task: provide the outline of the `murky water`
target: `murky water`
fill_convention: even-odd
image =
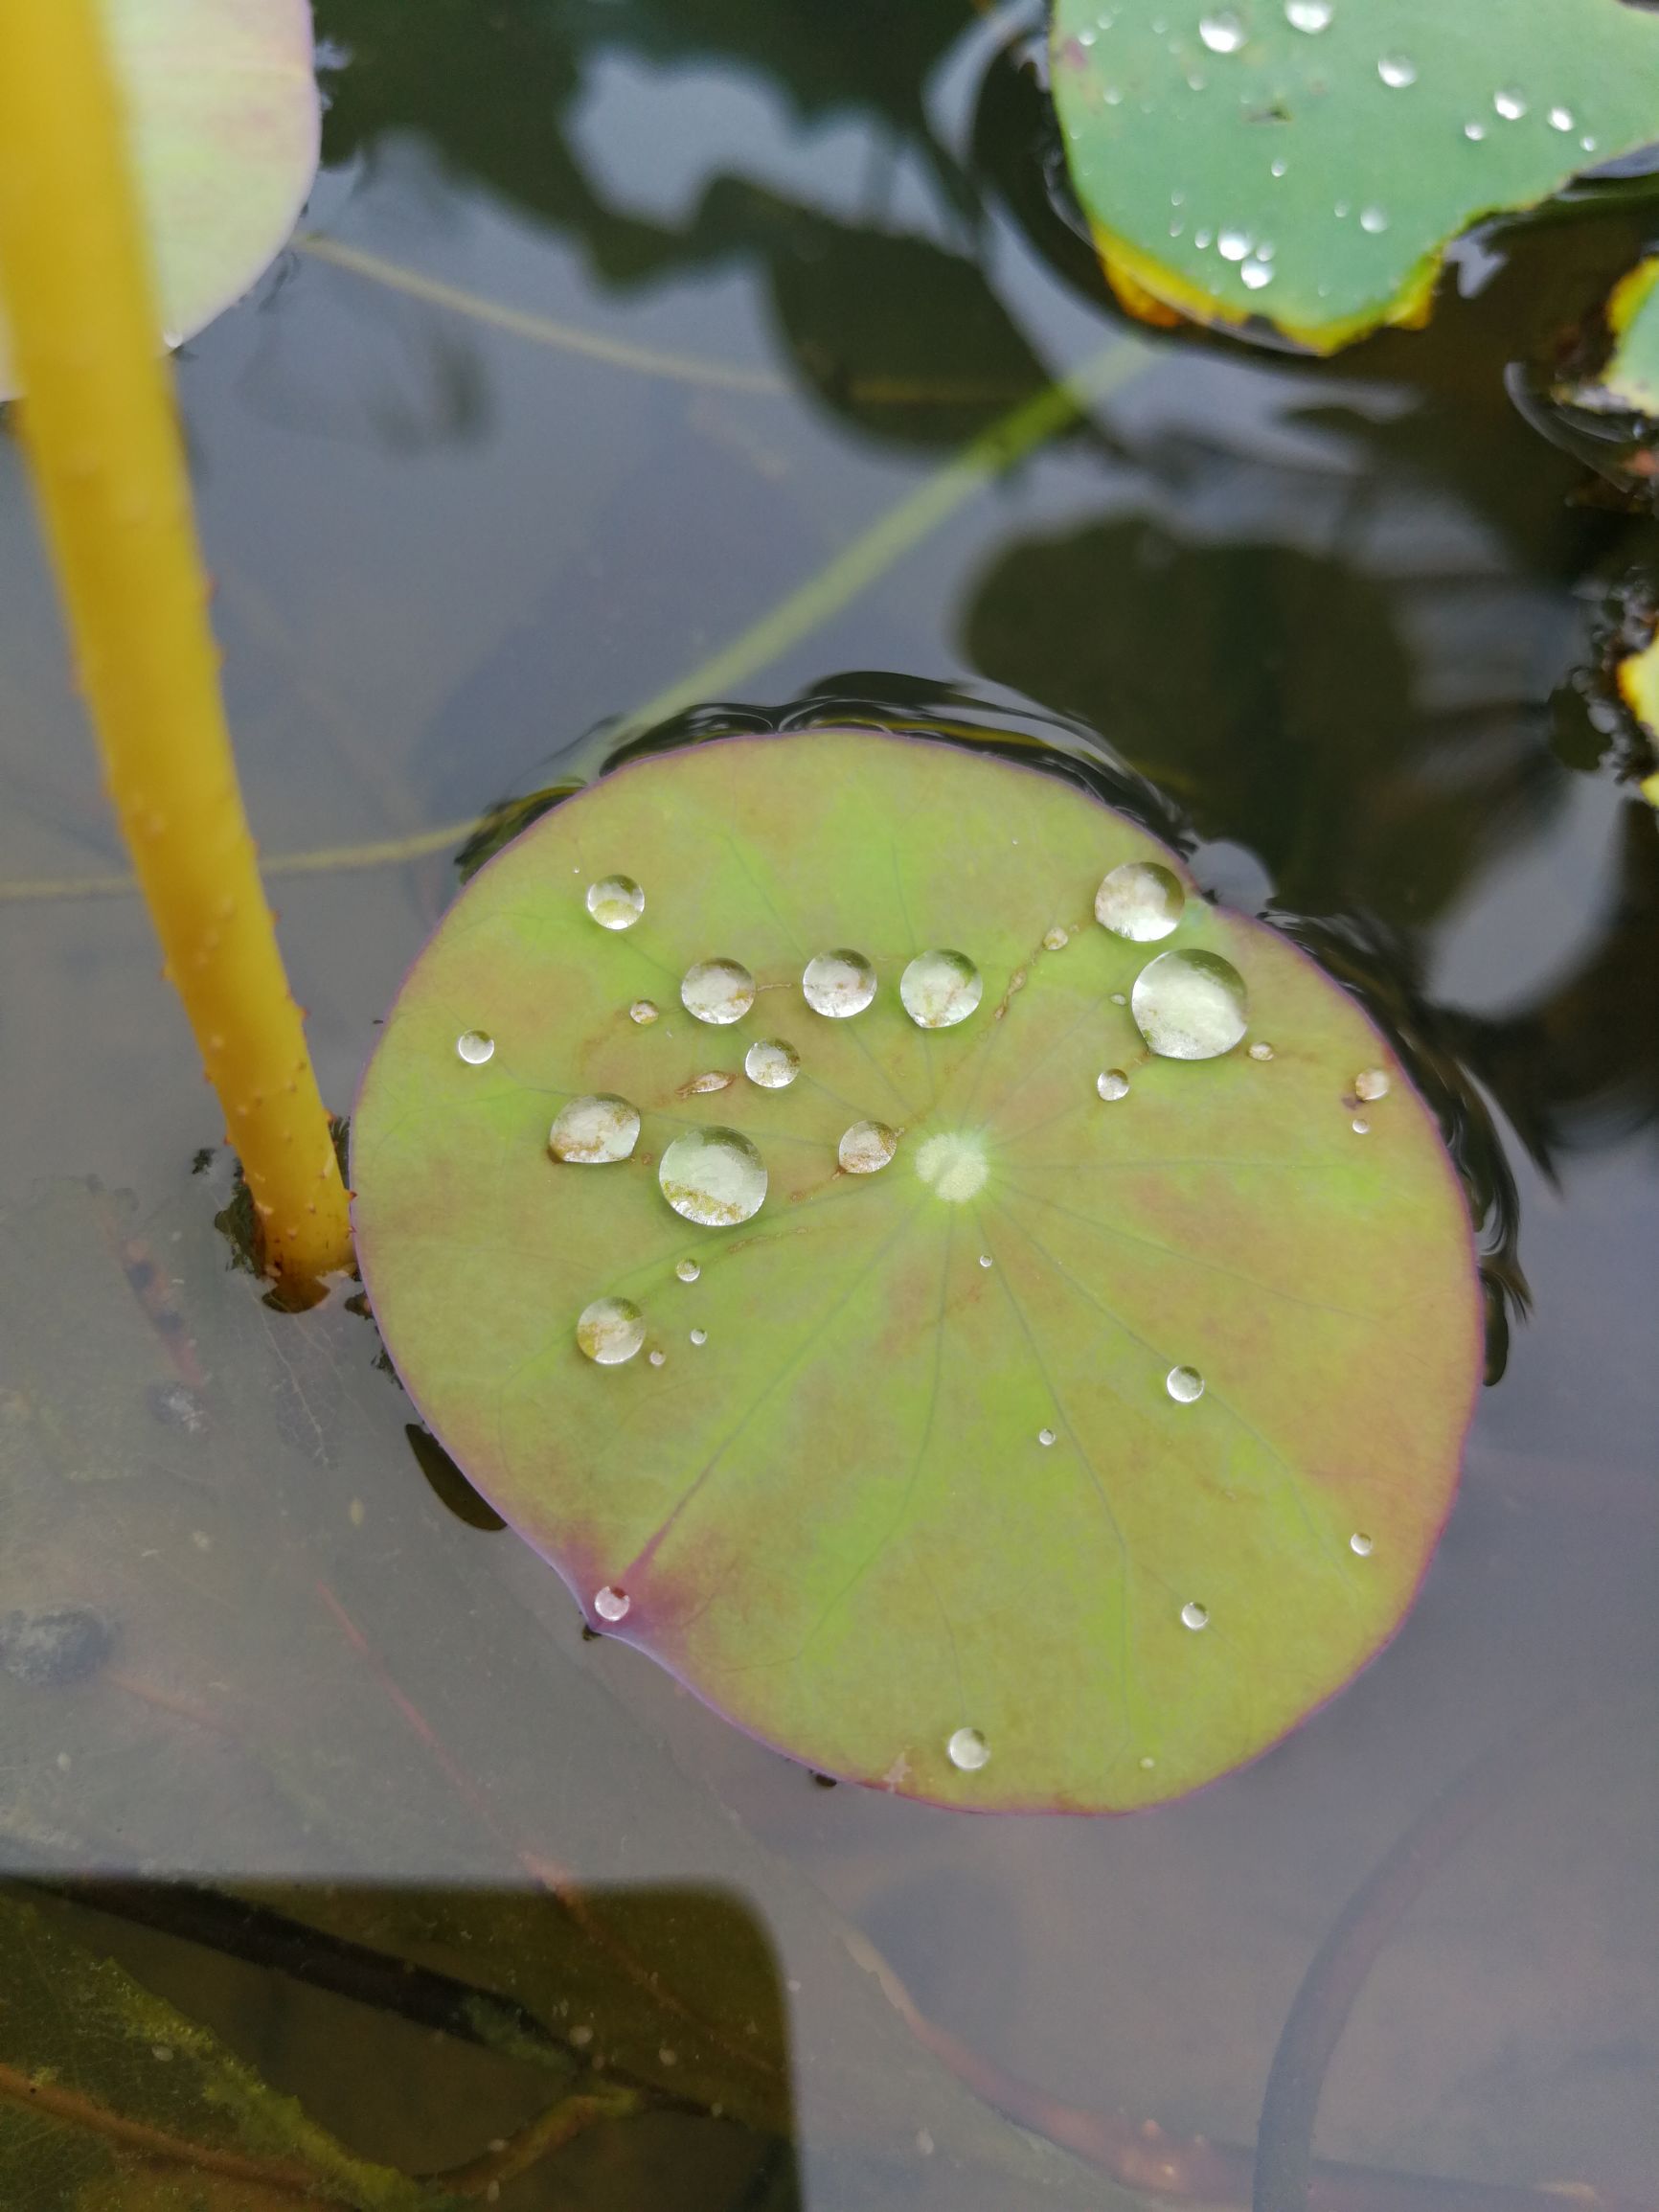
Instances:
[[[1628,207],[1466,250],[1428,333],[1378,339],[1329,367],[1125,331],[1033,175],[1034,96],[1004,48],[1023,18],[934,0],[896,10],[566,0],[492,7],[323,0],[333,103],[307,245],[188,351],[180,376],[242,767],[328,1098],[344,1107],[397,982],[450,893],[464,828],[499,799],[595,767],[618,735],[701,700],[885,702],[897,718],[1001,719],[1083,751],[1190,835],[1198,881],[1228,903],[1275,912],[1379,1010],[1456,1112],[1475,1181],[1513,1197],[1530,1304],[1479,1414],[1461,1495],[1419,1604],[1389,1652],[1272,1755],[1183,1804],[1124,1821],[974,1820],[814,1780],[725,1727],[633,1653],[583,1637],[580,1608],[422,1441],[360,1313],[272,1314],[224,1259],[216,1121],[137,906],[100,879],[122,866],[64,663],[15,450],[0,450],[0,1041],[6,1086],[0,1437],[0,1852],[28,1890],[40,1989],[66,1988],[57,1943],[113,1956],[365,2157],[429,2174],[489,2157],[597,2055],[654,2109],[611,2116],[500,2185],[508,2207],[1102,2204],[1126,2176],[1175,2200],[1221,2196],[1189,2139],[1252,2144],[1277,2043],[1314,1954],[1390,1848],[1469,1768],[1467,1832],[1435,1827],[1327,2073],[1315,2150],[1403,2178],[1390,2200],[1436,2212],[1448,2178],[1649,2200],[1655,2156],[1654,1646],[1659,874],[1651,819],[1604,771],[1581,676],[1607,592],[1659,554],[1656,526],[1601,504],[1506,399],[1504,368],[1585,307],[1642,235]],[[1134,340],[1106,397],[899,546],[828,569],[973,438],[1117,333]],[[168,1881],[281,1883],[231,1923]],[[479,1989],[523,2014],[457,2032]],[[596,878],[599,923],[626,923],[634,895]],[[24,2166],[7,2202],[72,2202]],[[966,1729],[959,1766],[996,1753]]]

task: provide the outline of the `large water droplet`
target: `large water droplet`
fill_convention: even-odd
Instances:
[[[696,962],[686,972],[679,991],[684,1007],[696,1019],[714,1025],[726,1026],[739,1020],[752,1006],[755,994],[754,977],[739,963],[728,958]]]
[[[1259,259],[1246,261],[1239,269],[1240,280],[1247,288],[1254,290],[1263,288],[1272,282],[1273,271],[1266,262]]]
[[[1370,1535],[1361,1531],[1355,1531],[1350,1538],[1350,1548],[1357,1557],[1369,1557],[1374,1548],[1374,1540]]]
[[[979,1730],[969,1727],[963,1727],[956,1730],[948,1740],[947,1752],[952,1764],[964,1771],[977,1771],[985,1767],[990,1755],[988,1744]]]
[[[1183,1605],[1180,1616],[1183,1626],[1192,1630],[1200,1630],[1208,1625],[1209,1616],[1207,1608],[1195,1600],[1190,1600]]]
[[[786,1040],[774,1038],[755,1041],[745,1054],[744,1068],[749,1080],[761,1087],[775,1089],[786,1087],[796,1080],[801,1066],[800,1055]]]
[[[1245,31],[1239,17],[1229,9],[1205,15],[1200,21],[1199,34],[1204,45],[1212,52],[1224,55],[1238,51],[1245,41]]]
[[[591,1302],[579,1316],[576,1338],[581,1352],[598,1365],[621,1364],[636,1356],[644,1341],[647,1324],[638,1307],[626,1299],[606,1297]]]
[[[1103,1070],[1097,1078],[1096,1087],[1101,1099],[1107,1101],[1117,1101],[1127,1095],[1130,1086],[1127,1076],[1122,1069]]]
[[[810,1009],[829,1018],[850,1018],[869,1007],[876,991],[876,976],[870,961],[861,953],[846,947],[820,953],[808,962],[802,976],[802,992]]]
[[[1380,57],[1377,63],[1377,71],[1383,84],[1391,88],[1405,88],[1416,82],[1418,73],[1416,66],[1407,57],[1398,54],[1388,54]]]
[[[645,905],[645,895],[640,885],[629,878],[619,874],[607,877],[590,885],[585,896],[586,908],[591,917],[607,930],[618,931],[631,927],[641,918]]]
[[[1115,934],[1133,942],[1153,942],[1170,935],[1179,924],[1185,907],[1185,892],[1178,878],[1169,869],[1155,863],[1134,861],[1122,864],[1105,875],[1095,896],[1096,920]]]
[[[1493,97],[1493,106],[1497,114],[1505,120],[1519,120],[1527,114],[1527,101],[1522,93],[1512,88],[1505,88],[1495,93]]]
[[[577,1164],[603,1164],[624,1160],[631,1155],[640,1132],[640,1116],[628,1101],[613,1094],[598,1094],[570,1100],[552,1123],[548,1141],[549,1151],[559,1161]]]
[[[1388,1095],[1391,1087],[1391,1080],[1386,1070],[1378,1067],[1364,1069],[1353,1080],[1353,1089],[1356,1096],[1365,1102],[1375,1102]]]
[[[1143,969],[1131,991],[1131,1012],[1148,1049],[1162,1057],[1192,1060],[1206,1060],[1228,1052],[1242,1038],[1247,1025],[1248,998],[1243,979],[1232,964],[1219,955],[1198,950],[1176,950],[1157,956]]]
[[[1170,1399],[1180,1403],[1193,1403],[1203,1395],[1205,1384],[1203,1377],[1194,1367],[1183,1365],[1170,1368],[1166,1379],[1166,1389]]]
[[[1231,262],[1241,262],[1250,251],[1252,240],[1249,233],[1232,229],[1224,229],[1217,235],[1216,249],[1221,258]]]
[[[460,1035],[456,1042],[457,1056],[468,1065],[481,1065],[490,1060],[495,1049],[494,1040],[489,1034],[475,1030],[469,1030]]]
[[[980,1003],[983,988],[981,974],[972,961],[959,951],[937,948],[922,952],[909,963],[900,980],[899,994],[906,1012],[917,1025],[930,1030],[956,1025],[968,1017]]]
[[[675,1267],[676,1276],[682,1283],[693,1284],[699,1279],[701,1271],[699,1264],[694,1260],[688,1257],[677,1262]]]
[[[735,1129],[716,1127],[684,1133],[668,1146],[659,1164],[658,1178],[664,1197],[678,1215],[705,1226],[732,1226],[750,1220],[759,1210],[767,1191],[767,1172],[760,1152],[748,1138]]]
[[[890,1163],[895,1154],[898,1140],[896,1132],[887,1125],[874,1121],[862,1121],[846,1129],[839,1142],[837,1157],[841,1168],[848,1173],[865,1174],[876,1173]]]
[[[1286,0],[1284,11],[1286,19],[1293,29],[1311,34],[1321,33],[1330,25],[1334,11],[1330,0]]]
[[[607,1585],[595,1594],[594,1610],[601,1619],[613,1624],[625,1618],[630,1608],[631,1601],[625,1591],[613,1585]]]

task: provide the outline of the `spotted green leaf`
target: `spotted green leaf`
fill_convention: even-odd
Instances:
[[[150,234],[163,325],[170,346],[194,334],[250,286],[285,242],[316,173],[320,105],[313,72],[310,14],[307,0],[102,0],[112,56],[125,101],[135,164]],[[6,333],[0,322],[0,399],[15,392]]]
[[[1118,1809],[1172,1797],[1252,1757],[1336,1690],[1393,1633],[1418,1586],[1450,1500],[1480,1359],[1480,1318],[1466,1206],[1429,1115],[1362,1011],[1278,933],[1208,907],[1170,854],[1067,781],[950,745],[864,732],[719,741],[625,767],[542,819],[473,880],[414,967],[368,1071],[352,1130],[358,1255],[386,1343],[418,1406],[474,1481],[565,1576],[597,1627],[640,1644],[731,1719],[822,1770],[963,1808]],[[632,1152],[598,1162],[550,1156],[549,1129],[576,1098],[613,1095],[640,1116]],[[586,893],[621,874],[645,894],[631,927],[600,926]],[[1102,908],[1139,942],[1094,919],[1102,879],[1133,863],[1161,872]],[[1167,1051],[1145,1049],[1130,1000]]]
[[[1623,0],[1055,0],[1052,83],[1073,179],[1111,280],[1130,305],[1156,317],[1260,327],[1329,353],[1380,325],[1424,321],[1446,246],[1483,216],[1531,207],[1556,193],[1579,171],[1659,138],[1659,22]]]

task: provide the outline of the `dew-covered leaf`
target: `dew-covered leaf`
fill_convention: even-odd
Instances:
[[[246,290],[285,242],[313,180],[318,157],[319,102],[313,71],[310,13],[306,0],[102,0],[112,57],[124,93],[134,157],[151,241],[163,328],[171,346],[191,337]],[[5,329],[0,323],[0,398],[15,392]]]
[[[470,885],[416,965],[367,1075],[353,1131],[358,1249],[378,1320],[419,1408],[473,1482],[558,1566],[600,1627],[648,1649],[722,1712],[821,1769],[961,1807],[1114,1809],[1175,1796],[1261,1750],[1341,1685],[1390,1635],[1411,1601],[1449,1503],[1481,1353],[1466,1209],[1427,1111],[1362,1011],[1278,934],[1206,906],[1172,854],[1064,781],[961,748],[862,732],[717,741],[625,767],[543,819]],[[550,1127],[577,1097],[620,1097],[641,1117],[631,1150],[597,1164],[553,1157]],[[631,928],[597,927],[587,888],[620,872],[645,893]],[[776,1040],[800,1058],[794,1081],[768,1084],[746,1072],[752,1048]]]
[[[1387,8],[1350,0],[1055,0],[1052,83],[1073,179],[1113,285],[1138,310],[1238,326],[1251,323],[1327,353],[1383,324],[1424,320],[1446,246],[1483,216],[1535,206],[1583,170],[1659,139],[1659,23],[1625,0],[1393,1]]]

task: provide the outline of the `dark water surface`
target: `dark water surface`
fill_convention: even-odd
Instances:
[[[1654,1672],[1659,866],[1651,816],[1614,777],[1583,684],[1608,593],[1659,559],[1656,525],[1582,495],[1589,479],[1511,406],[1505,367],[1547,351],[1642,239],[1640,196],[1465,255],[1428,334],[1382,337],[1326,366],[1120,325],[1035,175],[1034,98],[1005,48],[1026,20],[949,1],[775,0],[320,0],[333,103],[309,230],[398,277],[302,249],[190,349],[180,374],[233,714],[256,831],[273,856],[413,838],[602,760],[624,722],[701,697],[784,702],[834,679],[845,696],[906,700],[957,686],[1022,727],[1054,714],[1168,796],[1220,897],[1284,914],[1395,1016],[1471,1124],[1470,1168],[1511,1205],[1531,1301],[1479,1413],[1461,1498],[1419,1606],[1383,1660],[1275,1753],[1184,1804],[1125,1821],[972,1820],[813,1781],[721,1724],[633,1653],[582,1639],[575,1605],[513,1537],[458,1519],[414,1457],[368,1321],[337,1305],[297,1322],[265,1311],[213,1230],[224,1163],[189,1170],[220,1129],[136,903],[74,888],[122,865],[64,662],[15,449],[0,449],[0,893],[1,1041],[5,1094],[0,1340],[0,1854],[32,1876],[29,1998],[10,1936],[12,2014],[52,2015],[59,1943],[118,1957],[361,2154],[418,2173],[465,2164],[547,2102],[547,2053],[454,2024],[478,1988],[524,2008],[515,2029],[678,2101],[596,2129],[500,2190],[509,2208],[1105,2204],[1113,2182],[1003,2123],[964,2074],[1034,2129],[1091,2114],[1119,2175],[1140,2124],[1251,2144],[1284,2017],[1320,1942],[1394,1840],[1483,1754],[1480,1817],[1422,1871],[1359,1995],[1318,2109],[1321,2156],[1491,2183],[1576,2182],[1649,2204],[1659,2146]],[[278,881],[283,935],[330,1100],[346,1105],[395,984],[452,890],[455,837],[417,857],[324,866]],[[1118,332],[1117,389],[813,617],[753,628],[1004,414]],[[278,1884],[232,1927],[165,1887],[67,1895],[83,1873]],[[515,329],[419,294],[422,279],[531,320]],[[60,2202],[25,2163],[6,2202]]]

